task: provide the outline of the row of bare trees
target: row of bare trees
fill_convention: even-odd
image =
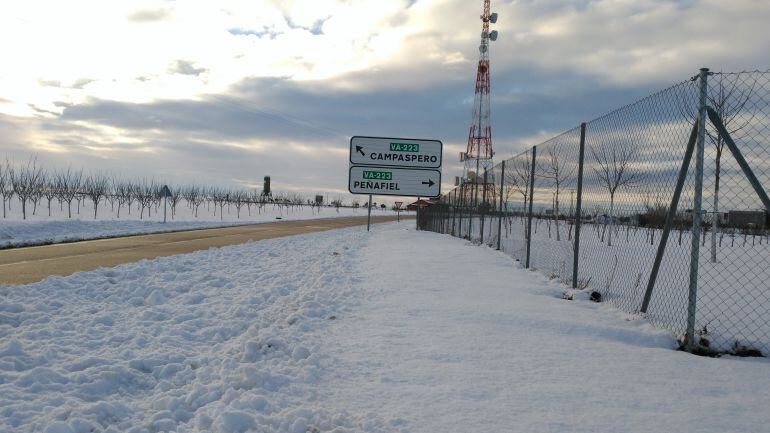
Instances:
[[[153,211],[157,212],[163,202],[163,183],[145,179],[137,180],[126,180],[101,172],[88,173],[70,168],[59,170],[46,170],[35,157],[19,165],[7,160],[0,163],[0,198],[4,220],[8,216],[14,197],[21,208],[22,217],[25,221],[30,214],[37,215],[38,207],[46,206],[48,216],[52,216],[52,202],[58,202],[61,213],[66,208],[67,218],[73,218],[73,205],[78,216],[83,202],[90,201],[93,209],[93,218],[97,219],[101,208],[109,204],[111,212],[119,219],[124,208],[130,216],[133,207],[141,219],[151,216]],[[299,194],[286,194],[266,195],[255,189],[247,190],[195,185],[169,187],[170,194],[165,197],[170,208],[172,219],[176,217],[179,205],[184,201],[194,217],[198,218],[200,207],[205,204],[206,209],[222,219],[225,211],[234,208],[238,219],[244,209],[251,215],[252,209],[261,213],[267,204],[277,207],[280,212],[302,206],[310,206],[317,212],[323,204],[306,199]]]
[[[638,156],[638,147],[627,143],[618,145],[589,145],[591,161],[588,163],[595,180],[599,186],[606,190],[609,197],[609,217],[605,219],[609,227],[608,245],[612,246],[612,230],[615,219],[615,198],[618,191],[636,185],[641,177],[641,172],[632,170],[631,164]],[[561,197],[566,187],[572,186],[576,178],[578,164],[573,160],[556,145],[551,145],[546,148],[544,155],[536,166],[536,179],[543,181],[552,191],[552,215],[555,221],[556,241],[561,240],[559,217],[562,213]],[[510,161],[506,169],[504,182],[506,183],[504,202],[508,203],[515,195],[521,195],[525,210],[529,201],[532,162],[531,154],[528,149],[523,155]]]

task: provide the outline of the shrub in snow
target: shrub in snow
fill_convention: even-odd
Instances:
[[[602,302],[602,294],[596,291],[592,291],[589,299],[594,302]]]

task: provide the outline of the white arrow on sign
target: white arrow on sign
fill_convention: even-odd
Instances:
[[[349,191],[354,194],[363,194],[405,196],[436,197],[440,195],[441,174],[440,170],[365,166],[351,166],[349,173]]]
[[[442,142],[437,140],[420,140],[414,139],[355,136],[350,139],[350,163],[354,165],[366,165],[424,168],[440,168],[442,161]]]

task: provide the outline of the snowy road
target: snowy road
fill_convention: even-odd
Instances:
[[[770,363],[763,359],[701,358],[675,351],[673,336],[605,305],[560,299],[561,288],[537,274],[520,269],[505,255],[443,235],[413,231],[410,223],[378,225],[371,235],[357,228],[283,238],[129,264],[16,287],[0,287],[0,431],[19,432],[336,432],[471,432],[764,431],[770,420],[766,405],[770,398]]]

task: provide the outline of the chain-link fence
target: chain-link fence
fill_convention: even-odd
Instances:
[[[770,354],[770,201],[766,195],[770,180],[770,71],[713,74],[703,69],[699,75],[564,133],[504,161],[478,179],[489,193],[478,198],[468,192],[479,185],[465,182],[443,196],[440,202],[426,209],[422,227],[498,248],[525,264],[576,289],[600,292],[602,299],[628,312],[642,312],[655,324],[666,327],[682,337],[683,346],[690,351]]]

